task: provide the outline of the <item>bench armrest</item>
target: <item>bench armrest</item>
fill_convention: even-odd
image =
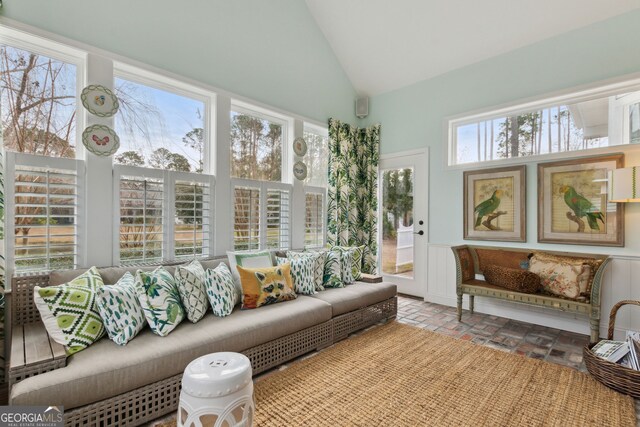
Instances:
[[[9,366],[9,387],[23,379],[66,366],[66,361],[67,355],[64,347],[52,339],[48,334],[42,322],[36,322],[23,325],[13,325],[11,340],[11,344]]]

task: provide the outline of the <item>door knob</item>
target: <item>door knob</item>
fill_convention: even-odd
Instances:
[[[424,236],[424,232],[425,231],[421,230],[413,234],[417,234],[422,236],[423,234]]]

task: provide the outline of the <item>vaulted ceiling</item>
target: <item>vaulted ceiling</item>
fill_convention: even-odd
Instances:
[[[334,51],[359,95],[374,95],[397,89],[500,54],[639,8],[640,0],[378,0],[306,0],[308,7]]]

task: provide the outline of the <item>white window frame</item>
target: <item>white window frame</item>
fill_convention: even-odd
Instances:
[[[15,176],[16,166],[32,167],[45,170],[61,170],[76,171],[76,205],[75,209],[76,221],[74,267],[84,266],[84,239],[86,227],[85,206],[85,186],[86,182],[85,163],[82,159],[61,158],[5,151],[5,183],[4,187],[5,207],[5,244],[7,261],[6,266],[7,272],[6,277],[12,277],[15,272],[15,237]],[[38,270],[43,272],[48,270]]]
[[[279,249],[291,249],[293,229],[292,215],[293,199],[293,188],[292,184],[283,183],[277,182],[252,180],[236,178],[231,178],[231,188],[232,200],[231,207],[232,213],[231,217],[233,222],[231,236],[230,247],[235,249],[235,189],[239,187],[259,190],[260,194],[259,205],[260,209],[259,224],[259,250],[267,249],[267,194],[269,190],[277,190],[289,192],[289,225],[287,244],[287,248],[276,248]]]
[[[291,170],[293,165],[290,159],[293,150],[289,148],[289,135],[293,135],[293,118],[250,104],[236,100],[232,100],[229,115],[233,112],[255,117],[282,125],[281,170],[281,181],[264,181],[276,183],[278,182],[285,183],[292,183],[293,177]],[[229,134],[229,158],[231,162],[231,138]],[[231,180],[242,179],[236,177],[230,176]]]
[[[568,105],[631,92],[640,91],[640,75],[637,74],[631,77],[606,81],[532,98],[515,103],[505,104],[445,118],[444,135],[447,149],[444,153],[445,169],[459,169],[474,168],[494,165],[515,164],[552,159],[568,158],[588,154],[597,154],[610,152],[612,148],[620,150],[621,146],[628,145],[628,129],[626,131],[626,139],[620,143],[601,148],[596,148],[563,152],[477,162],[457,163],[457,127],[489,120],[523,114],[559,105]],[[628,119],[625,115],[617,125],[623,126],[626,119],[628,128]],[[628,106],[622,111],[628,116]],[[625,127],[619,131],[625,133]]]
[[[76,66],[76,81],[75,154],[75,159],[84,159],[86,154],[86,150],[82,142],[82,133],[86,127],[87,117],[86,111],[82,106],[80,95],[87,82],[87,53],[83,51],[61,43],[20,30],[0,25],[0,43],[15,48],[27,51]]]
[[[307,194],[322,195],[322,215],[320,219],[322,226],[322,243],[318,246],[307,246],[310,248],[321,248],[325,246],[327,241],[327,189],[323,187],[312,186],[308,186],[304,185],[304,200],[305,218],[304,227],[302,231],[305,236],[305,248],[307,247],[306,242],[306,198]]]
[[[215,149],[213,136],[216,135],[215,122],[216,124],[215,116],[216,94],[212,92],[181,81],[120,62],[114,62],[113,77],[114,75],[114,88],[116,78],[127,80],[139,84],[170,93],[199,101],[204,104],[203,119],[203,174],[208,174],[215,175]]]
[[[114,207],[114,223],[113,256],[115,266],[120,264],[120,181],[123,176],[133,176],[145,179],[161,179],[163,184],[163,206],[162,211],[163,223],[162,261],[171,261],[184,259],[186,257],[176,257],[174,236],[175,226],[175,181],[184,181],[204,184],[209,186],[209,195],[208,242],[208,246],[200,258],[213,257],[215,244],[214,238],[215,196],[215,176],[203,173],[184,172],[154,169],[142,167],[125,165],[114,165],[113,169]]]

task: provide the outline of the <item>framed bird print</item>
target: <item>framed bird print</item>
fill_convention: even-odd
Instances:
[[[479,171],[465,171],[463,175],[464,183],[464,239],[471,240],[526,242],[526,166],[520,166],[478,170]]]
[[[609,202],[607,195],[607,171],[623,167],[624,155],[620,153],[615,154],[538,164],[538,242],[606,246],[624,246],[624,204]]]

